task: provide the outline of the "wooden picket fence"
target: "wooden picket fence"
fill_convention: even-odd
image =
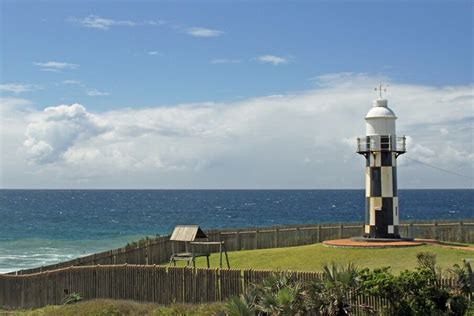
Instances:
[[[78,293],[85,299],[97,299],[101,298],[150,302],[165,305],[173,303],[188,303],[193,304],[225,301],[232,297],[242,294],[252,286],[261,283],[264,279],[276,274],[291,274],[297,281],[307,285],[312,282],[321,280],[321,272],[285,272],[258,270],[213,269],[176,267],[168,267],[152,265],[123,265],[103,265],[72,267],[26,275],[0,275],[0,306],[8,308],[35,308],[44,306],[61,304],[65,298],[67,293]],[[386,307],[390,307],[388,301],[377,297],[360,296],[353,298],[357,305],[364,305],[369,306],[378,311]],[[453,286],[454,279],[443,279],[442,284],[447,287]],[[356,315],[363,313],[363,309],[355,309]]]
[[[333,239],[348,238],[363,235],[363,223],[330,223],[328,224],[314,224],[270,227],[211,230],[206,232],[210,241],[224,241],[227,251],[234,251],[297,246],[311,244]],[[54,270],[74,266],[128,264],[149,265],[167,263],[172,253],[169,235],[148,240],[141,245],[120,248],[86,256],[63,262],[46,266],[21,270],[10,273],[19,275],[36,273],[49,270]],[[474,219],[460,221],[416,221],[402,222],[400,226],[400,235],[417,238],[434,239],[451,242],[463,242],[474,243]],[[184,251],[177,244],[175,251]],[[212,248],[208,251],[217,252],[218,248]]]

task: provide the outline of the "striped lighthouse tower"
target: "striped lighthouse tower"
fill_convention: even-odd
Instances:
[[[381,85],[375,89],[380,91],[380,98],[373,101],[373,106],[366,115],[366,136],[358,139],[358,153],[364,155],[366,159],[365,179],[366,195],[366,207],[364,237],[371,239],[399,239],[399,207],[397,189],[397,173],[396,160],[399,155],[406,152],[405,137],[396,137],[396,126],[395,122],[397,118],[393,111],[388,106],[388,101],[382,98],[382,91],[386,90]]]

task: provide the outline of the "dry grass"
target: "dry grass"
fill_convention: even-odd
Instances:
[[[23,311],[0,311],[0,315],[7,314],[5,315],[26,316],[115,316],[130,315],[137,316],[160,315],[166,316],[177,315],[220,315],[224,309],[224,305],[219,303],[211,304],[191,305],[177,304],[167,307],[160,306],[156,304],[146,303],[141,303],[125,300],[98,299],[85,301],[75,304],[60,306],[48,306],[38,309]]]

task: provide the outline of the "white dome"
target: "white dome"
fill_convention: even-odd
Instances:
[[[377,99],[379,100],[374,100],[374,106],[370,109],[365,118],[366,119],[380,118],[391,119],[397,119],[397,118],[393,111],[389,108],[388,109],[387,103],[388,103],[386,99]]]
[[[365,118],[367,119],[376,118],[390,118],[397,119],[397,118],[392,110],[387,107],[374,107],[370,109]]]
[[[366,122],[366,135],[395,135],[396,129],[395,122],[397,118],[394,113],[387,105],[388,103],[386,99],[379,99],[374,101],[374,106],[370,109],[365,118]]]

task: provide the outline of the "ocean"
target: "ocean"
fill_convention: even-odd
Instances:
[[[364,221],[364,190],[0,190],[0,273],[50,264],[122,246],[145,235],[167,235],[178,224],[198,224],[205,229],[231,227],[268,226],[290,224],[360,221]],[[474,190],[400,190],[399,195],[401,219],[465,219],[474,217]]]

